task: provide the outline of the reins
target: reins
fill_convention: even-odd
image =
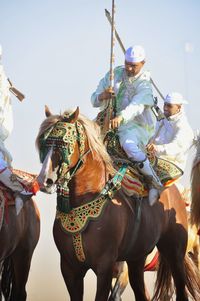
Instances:
[[[83,158],[88,155],[91,151],[89,148],[85,153],[80,156],[78,161],[74,167],[70,169],[67,173],[71,175],[69,177],[65,177],[65,174],[58,180],[62,181],[64,179],[67,183],[68,184],[69,182],[73,177],[76,173],[80,167],[82,167],[83,162],[84,164]]]

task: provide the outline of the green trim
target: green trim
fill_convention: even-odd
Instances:
[[[60,218],[62,226],[65,231],[69,233],[73,233],[82,232],[86,228],[88,224],[90,219],[94,219],[98,217],[102,210],[108,199],[112,199],[116,191],[121,188],[121,182],[127,170],[127,164],[123,164],[119,169],[111,180],[107,182],[105,186],[99,195],[93,200],[85,204],[70,210],[69,196],[60,196],[56,199],[58,200],[57,205],[57,213],[56,218]]]

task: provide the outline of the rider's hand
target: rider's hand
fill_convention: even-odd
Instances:
[[[110,121],[110,125],[112,129],[118,128],[122,122],[123,121],[123,117],[122,116],[118,116],[116,117],[111,120]]]
[[[147,151],[152,153],[155,154],[156,152],[156,148],[155,144],[150,143],[150,145],[149,143],[146,147]]]
[[[112,89],[110,88],[107,89],[103,91],[105,92],[103,92],[98,96],[98,100],[101,101],[112,99],[114,97],[114,93]]]

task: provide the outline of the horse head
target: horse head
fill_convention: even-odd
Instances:
[[[83,126],[78,120],[79,112],[79,107],[73,112],[66,112],[61,115],[52,115],[47,106],[45,108],[46,118],[41,125],[39,133],[36,142],[37,147],[39,151],[40,159],[42,166],[41,171],[38,177],[38,182],[40,183],[42,192],[51,193],[55,192],[56,188],[61,187],[69,181],[70,176],[78,166],[80,163],[80,158],[84,155],[85,149],[85,134]]]

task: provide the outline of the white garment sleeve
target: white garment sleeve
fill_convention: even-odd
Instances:
[[[145,108],[145,106],[152,106],[154,102],[153,97],[152,90],[149,82],[145,80],[142,80],[136,88],[136,93],[133,97],[131,101],[127,107],[123,110],[122,110],[120,115],[123,117],[124,121],[124,122],[128,122],[134,119],[135,116],[141,115]]]
[[[183,127],[184,128],[178,128],[173,138],[170,142],[170,143],[159,145],[155,145],[156,151],[161,155],[176,156],[188,150],[191,145],[191,144],[193,137],[193,135],[191,138],[191,132],[189,133],[190,135],[187,135],[187,129]]]
[[[133,102],[131,102],[125,109],[121,111],[119,115],[123,117],[123,122],[127,123],[128,122],[131,120],[133,120],[135,116],[142,114],[142,113],[144,110],[144,105],[142,104],[137,104]]]
[[[105,76],[105,77],[101,79],[97,87],[96,91],[92,94],[91,98],[91,102],[93,106],[94,107],[98,107],[102,106],[102,101],[100,102],[98,98],[101,93],[105,91],[109,86],[109,71]]]
[[[8,103],[10,98],[10,94],[9,89],[10,85],[9,84],[5,73],[2,65],[0,65],[0,125],[2,124],[5,118],[5,107],[6,107]]]

